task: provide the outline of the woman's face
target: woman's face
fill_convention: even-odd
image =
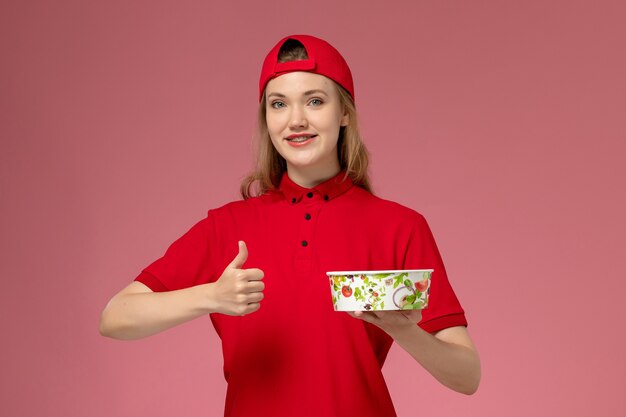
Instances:
[[[340,127],[348,125],[348,115],[343,113],[338,92],[330,79],[324,76],[308,72],[297,71],[285,74],[271,80],[266,86],[266,120],[269,134],[276,150],[286,160],[289,173],[297,172],[301,174],[330,177],[339,171],[339,163],[337,155],[337,145]]]

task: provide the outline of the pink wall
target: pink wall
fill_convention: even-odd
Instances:
[[[363,133],[373,156],[372,173],[377,194],[415,208],[429,220],[455,288],[468,314],[470,329],[483,359],[483,380],[479,391],[470,398],[444,389],[396,346],[383,369],[400,416],[419,415],[454,416],[614,416],[624,412],[623,378],[626,373],[622,294],[625,289],[625,143],[626,77],[624,7],[621,1],[517,1],[388,2],[386,11],[376,2],[322,0],[314,3],[289,0],[243,4],[204,1],[104,2],[3,2],[0,8],[0,263],[1,293],[0,416],[217,416],[222,414],[225,390],[219,341],[207,317],[137,342],[117,342],[98,335],[98,317],[107,300],[211,208],[236,198],[239,180],[251,165],[250,140],[254,128],[258,73],[266,50],[285,34],[304,31],[327,39],[343,52],[353,70]]]

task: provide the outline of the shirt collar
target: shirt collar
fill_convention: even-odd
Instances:
[[[292,181],[287,174],[287,172],[284,172],[278,189],[283,193],[286,199],[291,203],[298,203],[305,195],[314,194],[312,195],[318,194],[323,199],[327,201],[337,197],[345,192],[353,186],[352,180],[347,176],[344,181],[345,170],[343,170],[332,178],[325,181],[312,188],[306,188],[299,185]]]

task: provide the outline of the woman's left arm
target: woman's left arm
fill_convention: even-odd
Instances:
[[[433,335],[421,329],[416,323],[421,320],[421,312],[417,310],[406,311],[348,312],[351,316],[371,323],[379,327],[387,333],[420,364],[442,384],[455,391],[470,395],[476,392],[480,381],[481,372],[479,355],[465,327],[459,326],[443,329]]]

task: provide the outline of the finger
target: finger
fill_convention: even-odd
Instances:
[[[247,285],[247,289],[249,293],[258,292],[262,292],[265,288],[265,284],[261,281],[249,281]]]
[[[347,314],[354,318],[361,319],[361,316],[355,311],[345,311]]]
[[[368,321],[373,321],[371,320],[378,318],[374,315],[375,313],[374,312],[366,311],[358,311],[358,310],[354,312],[356,317]]]
[[[246,309],[246,312],[243,314],[241,315],[249,314],[259,310],[260,308],[260,303],[249,303]]]
[[[258,303],[264,299],[264,294],[260,292],[255,292],[257,293],[252,293],[248,295],[248,304],[253,303]]]
[[[380,316],[375,312],[372,311],[368,312],[364,312],[363,315],[363,319],[371,323],[375,323],[379,321],[380,320]]]
[[[407,319],[416,323],[421,321],[422,317],[421,311],[417,310],[412,310],[414,311],[409,312],[409,314],[405,314],[407,317]]]
[[[246,279],[249,281],[257,281],[262,280],[264,276],[264,272],[260,269],[256,268],[245,269]]]
[[[231,263],[230,262],[229,267],[236,269],[241,269],[246,261],[248,256],[248,253],[246,245],[244,241],[238,241],[238,253]]]
[[[376,318],[372,316],[370,312],[358,311],[359,310],[352,312],[346,312],[352,317],[360,319],[364,321],[372,323],[372,322],[376,321]]]
[[[371,312],[372,316],[373,316],[377,319],[382,319],[385,314],[385,312],[384,311],[380,312],[373,312],[375,311]]]
[[[390,320],[394,320],[397,318],[404,320],[414,321],[415,313],[419,314],[416,309],[411,311],[405,310],[401,310],[395,311],[389,310],[391,311],[386,311],[372,312],[372,314],[376,316],[376,318],[380,320],[384,320],[386,316]]]

